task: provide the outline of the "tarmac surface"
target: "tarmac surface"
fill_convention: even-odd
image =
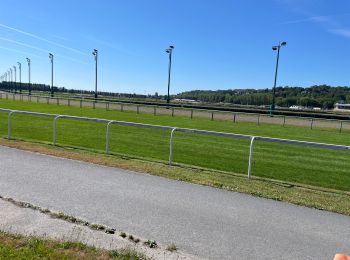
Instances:
[[[124,238],[120,237],[120,232],[117,231],[113,234],[108,234],[104,231],[94,230],[84,225],[69,222],[61,219],[53,218],[48,215],[32,209],[20,207],[10,202],[0,199],[0,230],[5,232],[27,236],[31,236],[61,241],[67,241],[80,242],[92,247],[110,250],[116,250],[121,251],[125,249],[134,250],[145,255],[150,259],[155,260],[200,260],[200,258],[177,250],[172,252],[167,249],[167,245],[159,245],[155,248],[149,248],[142,243],[146,241],[141,238],[139,243],[132,242],[128,237]]]
[[[308,208],[285,203],[183,182],[170,180],[160,177],[70,160],[0,146],[0,195],[31,203],[38,206],[78,217],[94,223],[103,224],[134,235],[153,240],[165,245],[173,243],[184,252],[210,259],[332,259],[337,252],[350,253],[350,217],[342,215]]]

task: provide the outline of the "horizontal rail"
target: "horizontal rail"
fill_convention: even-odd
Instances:
[[[0,108],[0,112],[8,112],[8,113],[10,112],[18,114],[24,114],[36,116],[55,117],[57,115],[53,114],[43,113],[38,112],[24,111],[16,110],[6,109]]]
[[[5,112],[13,114],[23,114],[37,116],[56,117],[62,119],[62,118],[66,119],[82,121],[89,121],[101,123],[106,123],[137,127],[159,129],[172,131],[174,128],[176,132],[190,133],[216,136],[232,138],[249,139],[261,140],[261,141],[278,143],[300,145],[305,146],[322,148],[338,150],[343,150],[350,151],[350,146],[333,144],[312,142],[306,141],[287,139],[275,138],[271,137],[248,135],[234,133],[220,132],[204,130],[185,128],[181,128],[173,126],[167,126],[147,124],[132,122],[105,119],[84,117],[43,113],[15,110],[0,108],[0,112]]]
[[[324,143],[311,142],[307,141],[293,140],[287,139],[273,138],[269,137],[255,136],[255,140],[259,140],[267,142],[273,142],[277,143],[290,144],[306,146],[313,147],[323,148],[337,150],[345,150],[349,151],[350,150],[350,146],[340,145]]]

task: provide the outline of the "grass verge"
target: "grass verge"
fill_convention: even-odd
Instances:
[[[111,251],[97,249],[93,247],[89,247],[84,244],[78,242],[58,241],[49,240],[10,234],[0,231],[0,259],[118,259],[122,260],[131,259],[135,260],[140,259],[140,260],[147,259],[144,255],[131,250]]]
[[[350,151],[329,150],[320,148],[262,142],[258,140],[254,145],[252,175],[260,177],[346,191],[350,191]],[[180,127],[265,136],[310,141],[350,145],[349,130],[344,130],[341,134],[338,130],[318,127],[311,129],[299,126],[288,126],[284,127],[272,124],[236,123],[221,120],[213,121],[201,118],[190,119],[184,116],[156,115],[148,113],[123,112],[112,110],[72,107],[6,100],[0,100],[0,107],[5,107],[22,110],[92,117]],[[244,174],[247,170],[249,151],[249,140],[175,132],[173,143],[173,161],[179,164],[193,165],[217,170]],[[170,131],[115,125],[111,125],[109,133],[109,152],[116,154],[126,154],[133,157],[144,157],[148,160],[156,160],[167,161],[169,154],[169,143]],[[57,123],[56,140],[59,145],[75,147],[101,152],[105,150],[106,136],[106,125],[101,123],[85,122],[63,119],[59,119]],[[18,140],[51,143],[53,138],[53,119],[33,116],[14,114],[11,118],[11,136]],[[7,113],[0,113],[0,137],[6,137],[8,124]]]
[[[201,168],[189,167],[182,165],[175,165],[170,167],[164,163],[159,162],[145,161],[140,159],[123,156],[112,156],[106,157],[105,155],[84,150],[72,149],[67,149],[63,147],[55,147],[50,145],[0,139],[0,145],[61,157],[88,162],[96,164],[122,168],[128,170],[160,176],[172,179],[225,189],[226,190],[239,192],[270,199],[292,203],[318,209],[330,211],[343,214],[350,216],[350,193],[348,192],[328,189],[288,182],[284,182],[272,180],[265,178],[254,177],[248,181],[245,175],[235,174],[222,171],[218,171]]]

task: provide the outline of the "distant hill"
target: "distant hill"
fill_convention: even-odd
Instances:
[[[343,87],[334,87],[326,85],[317,85],[306,88],[300,87],[276,87],[276,105],[283,107],[289,107],[293,105],[298,105],[308,107],[320,107],[326,109],[332,109],[337,101],[338,102],[350,103],[350,87],[345,86]],[[175,98],[182,99],[188,99],[211,103],[227,103],[243,105],[254,105],[258,106],[263,105],[270,105],[272,101],[272,89],[234,89],[232,90],[218,90],[214,91],[200,90],[196,90],[180,93],[174,96]]]

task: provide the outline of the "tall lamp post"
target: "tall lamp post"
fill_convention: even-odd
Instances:
[[[26,58],[28,65],[28,87],[29,95],[31,95],[31,81],[30,83],[31,79],[31,60],[28,58]]]
[[[10,87],[11,85],[11,91],[12,93],[13,83],[13,72],[12,68],[9,68],[11,81]]]
[[[17,62],[19,70],[19,89],[20,95],[22,93],[21,78],[21,63],[19,62]]]
[[[272,116],[275,109],[275,95],[277,79],[278,70],[279,60],[280,49],[282,46],[286,46],[287,43],[285,42],[280,42],[277,46],[273,46],[272,48],[274,52],[275,51],[277,50],[277,55],[276,66],[275,75],[273,91],[272,104],[270,107],[270,115]]]
[[[170,54],[169,55],[169,59],[168,76],[168,81],[167,98],[167,102],[169,105],[170,101],[170,88],[171,72],[172,58],[172,54],[174,47],[174,46],[170,45],[172,46],[168,46],[170,47],[166,49],[166,53]]]
[[[54,95],[53,82],[53,71],[54,55],[51,53],[49,53],[49,57],[51,64],[51,97],[55,96]]]
[[[15,94],[17,90],[16,81],[16,66],[13,66],[14,72],[14,88]]]
[[[97,94],[97,74],[98,58],[98,50],[96,49],[94,49],[92,53],[95,59],[95,100],[96,100],[98,95]]]

